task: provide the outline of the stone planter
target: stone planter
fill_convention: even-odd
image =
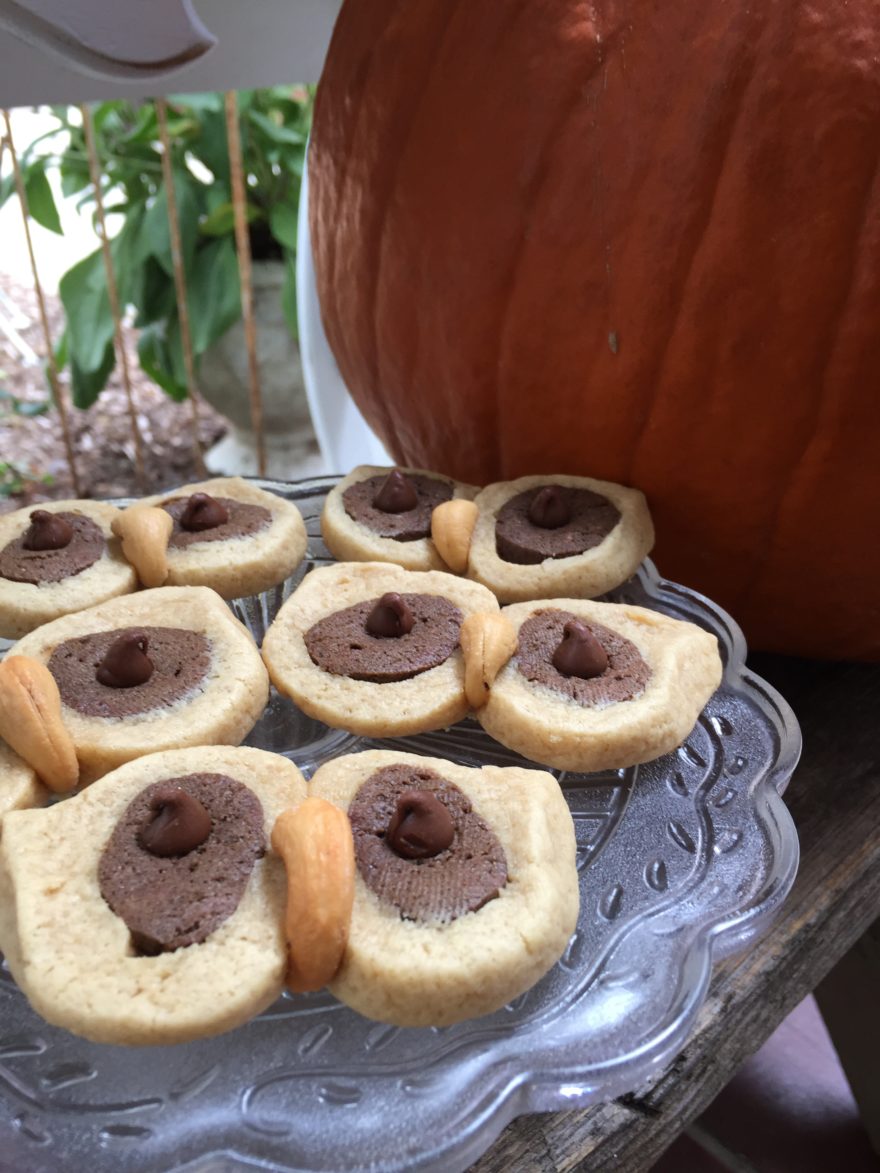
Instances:
[[[305,393],[298,345],[291,335],[282,313],[281,294],[284,278],[283,261],[254,261],[252,277],[268,477],[288,480],[321,472],[323,467]],[[258,472],[256,440],[251,425],[248,360],[243,323],[239,320],[202,356],[198,382],[202,396],[230,422],[228,434],[204,456],[210,472],[231,475],[253,475]]]

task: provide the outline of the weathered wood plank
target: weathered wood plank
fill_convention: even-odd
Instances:
[[[880,907],[880,667],[865,665],[832,665],[763,655],[750,661],[755,670],[778,688],[793,706],[804,732],[804,755],[785,797],[799,831],[802,855],[799,876],[773,928],[745,954],[720,963],[689,1042],[667,1072],[646,1092],[585,1111],[526,1116],[514,1121],[485,1156],[472,1167],[473,1173],[508,1173],[511,1169],[560,1173],[589,1168],[590,1172],[647,1170],[679,1133],[710,1103],[747,1057],[755,1052],[797,1003],[812,990],[868,928]]]

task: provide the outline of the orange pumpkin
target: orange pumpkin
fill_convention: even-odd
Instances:
[[[880,658],[880,73],[880,25],[875,1],[627,0],[417,0],[347,0],[338,20],[318,94],[310,156],[311,226],[320,301],[327,335],[352,395],[398,461],[479,483],[537,472],[580,473],[638,486],[647,494],[657,526],[656,560],[662,573],[707,593],[733,612],[756,647],[824,656]]]

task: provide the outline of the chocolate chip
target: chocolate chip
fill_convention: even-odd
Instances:
[[[183,529],[192,532],[199,532],[217,527],[226,523],[229,517],[227,509],[218,501],[208,494],[198,491],[190,496],[180,518],[180,524]]]
[[[148,643],[147,636],[140,632],[127,632],[114,641],[109,647],[96,671],[96,682],[111,688],[131,688],[147,682],[153,674],[154,664],[146,654]]]
[[[370,635],[378,637],[399,637],[410,633],[414,625],[414,619],[411,611],[399,594],[394,592],[390,592],[383,595],[370,612],[366,620],[366,630]]]
[[[438,855],[452,844],[454,837],[454,822],[447,808],[432,792],[423,790],[407,790],[398,798],[395,811],[388,825],[385,838],[386,842],[398,856],[408,859],[425,859]]]
[[[169,786],[158,789],[152,796],[149,806],[151,817],[142,827],[138,836],[141,846],[152,855],[160,857],[182,856],[187,854],[206,841],[212,830],[212,820],[202,803],[179,786]]]
[[[372,503],[375,508],[386,513],[401,513],[415,508],[418,504],[418,495],[412,482],[401,472],[397,469],[393,469],[387,476],[373,499]]]
[[[537,493],[532,501],[528,511],[528,518],[531,523],[542,529],[556,529],[568,523],[571,518],[571,509],[565,493],[559,486],[551,485],[543,488]]]
[[[608,659],[603,647],[586,625],[576,619],[566,623],[563,630],[563,637],[552,656],[553,666],[562,674],[587,680],[601,675],[607,667]]]
[[[74,532],[71,524],[62,517],[45,510],[39,509],[30,513],[31,524],[25,533],[22,544],[25,549],[33,551],[56,550],[64,548],[71,542]]]

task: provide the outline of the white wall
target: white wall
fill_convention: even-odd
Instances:
[[[290,82],[302,83],[317,82],[341,0],[194,0],[198,16],[219,43],[203,57],[157,80],[120,81],[86,75],[52,51],[30,44],[0,27],[0,107],[89,101],[119,97],[137,97],[168,93],[253,87]],[[123,15],[127,7],[161,20],[163,6],[151,0],[107,0]],[[69,26],[76,6],[74,0],[63,0]],[[5,12],[16,6],[0,2],[0,26]]]

